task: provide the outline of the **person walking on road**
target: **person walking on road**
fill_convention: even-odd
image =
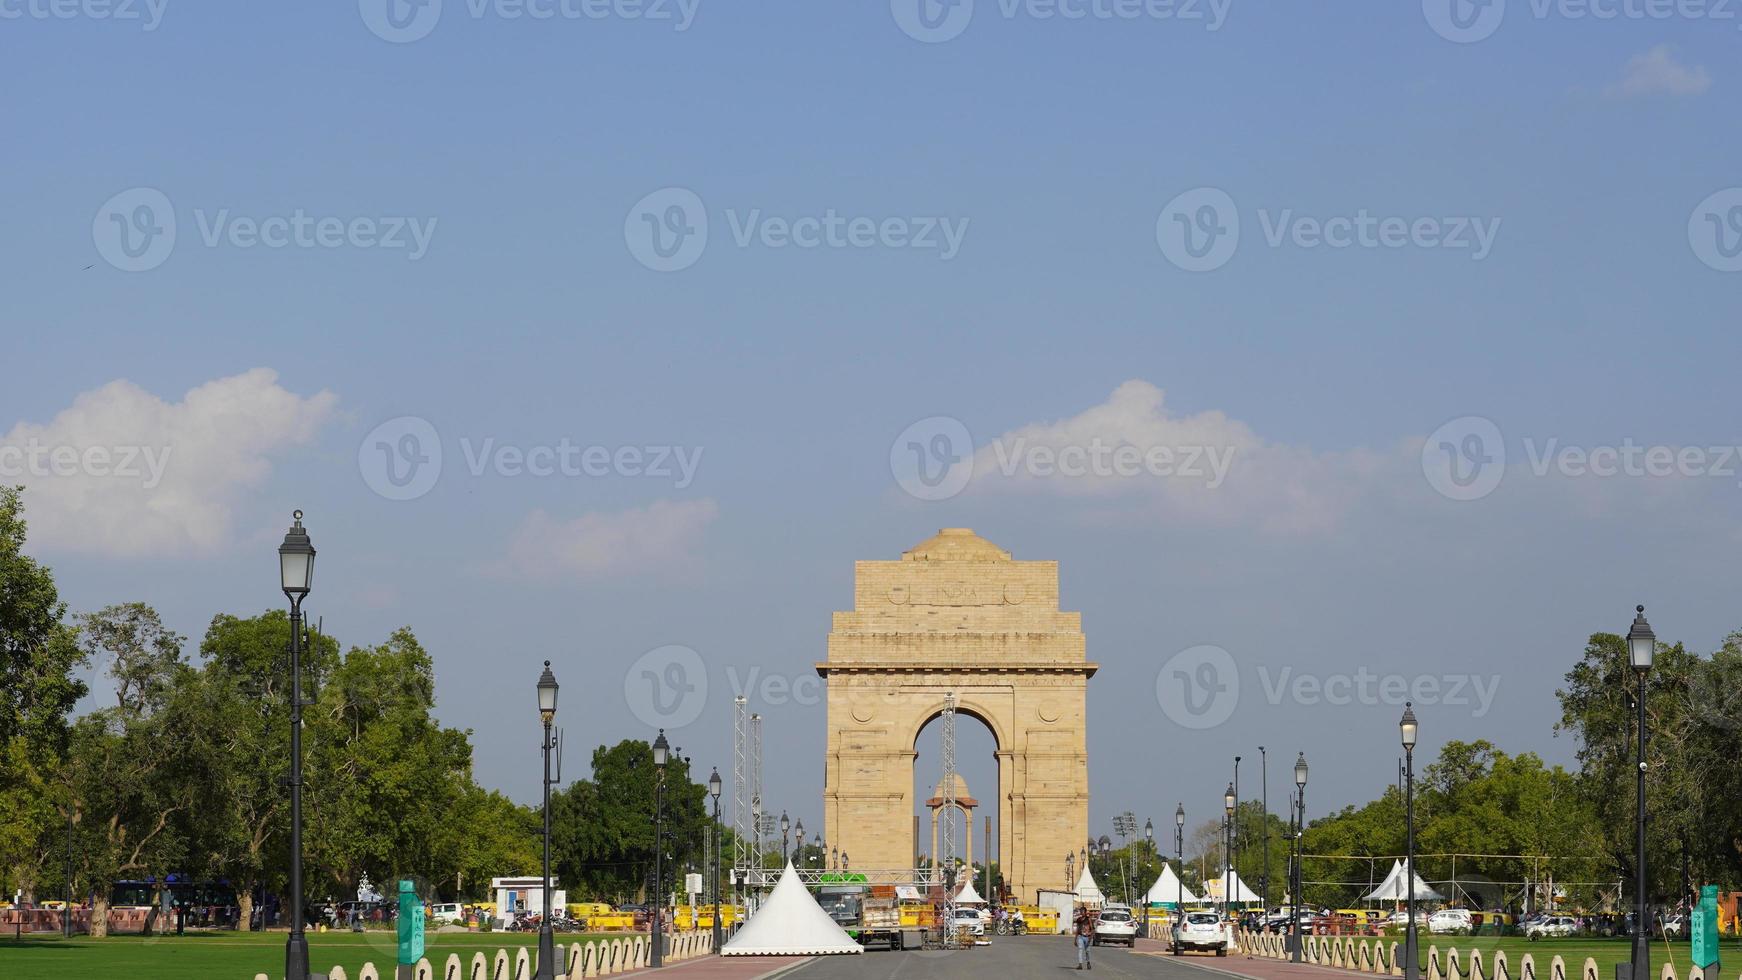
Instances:
[[[1090,956],[1090,950],[1094,929],[1093,924],[1086,911],[1081,911],[1077,916],[1075,922],[1075,941],[1077,952],[1077,970],[1092,970],[1092,962]]]

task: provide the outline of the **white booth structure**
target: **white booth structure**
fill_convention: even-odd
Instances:
[[[505,925],[517,911],[543,915],[546,911],[542,877],[500,877],[491,879],[491,891],[496,904],[496,920]],[[553,907],[559,909],[566,907],[566,890],[553,887]]]

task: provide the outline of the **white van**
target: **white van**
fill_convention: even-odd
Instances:
[[[458,925],[463,923],[463,907],[461,903],[437,903],[430,906],[430,916],[433,923],[438,926],[446,924]]]

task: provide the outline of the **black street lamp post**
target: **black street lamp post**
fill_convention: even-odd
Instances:
[[[788,862],[790,850],[790,838],[791,824],[787,814],[784,810],[779,821],[779,825],[782,836],[782,844],[783,866]]]
[[[650,968],[663,967],[663,911],[664,905],[662,888],[664,839],[663,826],[663,806],[665,775],[665,767],[670,750],[663,729],[659,729],[652,751],[656,770],[655,867],[653,897]]]
[[[1176,807],[1175,819],[1176,831],[1176,905],[1170,918],[1170,930],[1173,934],[1172,951],[1174,955],[1182,955],[1182,950],[1178,942],[1183,923],[1184,912],[1183,905],[1183,828],[1185,820],[1185,814],[1182,801]]]
[[[1632,951],[1632,975],[1635,980],[1648,980],[1650,975],[1649,914],[1647,903],[1646,829],[1647,823],[1646,793],[1647,679],[1655,653],[1655,635],[1645,617],[1643,605],[1639,605],[1627,637],[1627,643],[1631,665],[1637,676],[1637,741],[1634,935]]]
[[[1150,918],[1150,903],[1147,890],[1145,889],[1143,903],[1143,931],[1146,938],[1149,934]],[[1144,832],[1148,852],[1154,853],[1154,833],[1152,821],[1146,817]],[[1137,880],[1137,886],[1141,887],[1141,876]]]
[[[293,513],[293,525],[287,532],[279,550],[282,590],[290,601],[291,747],[291,766],[288,780],[291,797],[290,867],[291,929],[286,945],[285,974],[287,980],[306,980],[310,975],[308,946],[304,929],[302,837],[302,710],[304,706],[301,685],[301,603],[311,589],[316,552],[301,521],[302,510]]]
[[[714,858],[714,866],[711,870],[713,897],[712,935],[713,951],[718,955],[722,945],[722,927],[720,913],[720,866],[721,860],[719,835],[720,801],[722,782],[716,767],[711,774],[708,784],[708,791],[713,803],[713,824],[709,830],[714,842],[713,854]]]
[[[1294,832],[1291,847],[1290,923],[1289,932],[1291,961],[1300,963],[1302,956],[1300,926],[1301,913],[1303,906],[1302,892],[1301,841],[1304,824],[1304,789],[1308,779],[1308,763],[1301,752],[1293,769],[1297,789],[1295,807]]]
[[[1222,885],[1225,923],[1232,920],[1232,894],[1234,831],[1233,827],[1237,796],[1234,784],[1231,782],[1226,790],[1224,800],[1226,832],[1225,839],[1225,865]]]
[[[1405,771],[1406,825],[1406,886],[1408,890],[1404,954],[1406,980],[1418,980],[1419,965],[1417,949],[1418,935],[1415,911],[1416,905],[1414,884],[1416,880],[1413,805],[1413,749],[1417,741],[1418,727],[1411,703],[1406,701],[1406,708],[1400,723],[1401,742],[1406,752]]]
[[[543,730],[541,746],[543,761],[542,795],[543,833],[541,916],[538,941],[537,980],[555,980],[554,928],[552,918],[551,839],[550,789],[552,784],[551,757],[553,746],[552,726],[557,706],[559,686],[547,660],[537,684],[537,702]]]

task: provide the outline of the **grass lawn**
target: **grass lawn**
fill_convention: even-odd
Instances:
[[[147,938],[134,935],[114,936],[98,941],[86,937],[32,936],[0,938],[0,978],[7,980],[188,980],[251,980],[260,972],[276,978],[283,970],[286,932],[267,933],[218,932]],[[363,963],[372,961],[385,978],[391,978],[398,948],[393,932],[379,931],[359,935],[348,932],[308,933],[312,969],[320,973],[342,965],[351,980],[356,980]],[[518,947],[527,946],[536,954],[537,933],[427,933],[426,957],[439,969],[448,954],[457,952],[468,965],[472,953],[481,951],[492,957],[498,948],[507,948],[511,956]],[[564,945],[613,936],[558,933],[557,942]]]
[[[1492,976],[1492,956],[1497,950],[1506,952],[1511,975],[1516,978],[1523,954],[1529,953],[1536,959],[1539,976],[1547,976],[1547,964],[1556,955],[1563,957],[1570,977],[1576,978],[1587,956],[1596,960],[1603,980],[1613,980],[1615,963],[1629,961],[1631,944],[1628,938],[1545,938],[1531,941],[1521,937],[1503,937],[1431,936],[1424,933],[1418,938],[1424,969],[1429,945],[1437,947],[1442,955],[1442,967],[1447,949],[1456,947],[1465,961],[1460,965],[1468,971],[1468,952],[1481,950],[1485,972]],[[1669,942],[1653,941],[1651,952],[1654,978],[1664,962],[1673,962],[1679,978],[1687,978],[1691,966],[1691,945],[1687,940]],[[1722,942],[1720,955],[1724,971],[1742,972],[1742,940],[1727,937]]]

